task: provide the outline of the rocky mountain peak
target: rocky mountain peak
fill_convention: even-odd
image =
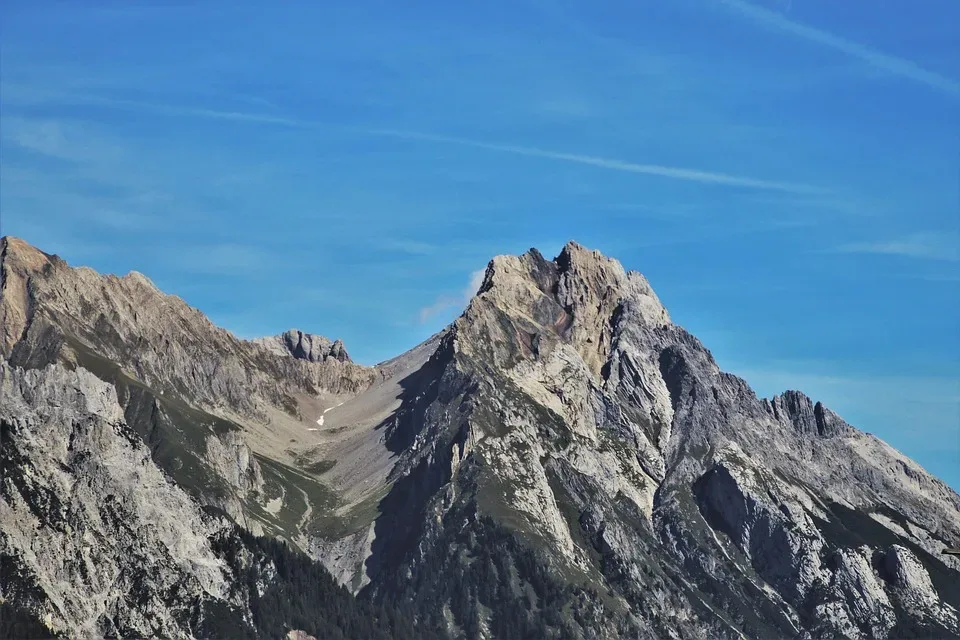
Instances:
[[[25,330],[30,310],[27,282],[31,274],[38,273],[51,263],[53,257],[48,255],[17,238],[7,236],[0,239],[0,353],[8,355]]]
[[[792,425],[801,435],[816,435],[826,437],[848,434],[853,429],[839,416],[819,402],[814,403],[812,399],[799,391],[789,390],[768,401],[769,407],[777,420]]]
[[[503,335],[503,341],[517,344],[516,355],[535,354],[555,340],[571,344],[581,355],[589,370],[597,377],[608,359],[617,322],[625,315],[650,327],[670,325],[669,315],[644,277],[636,272],[627,272],[618,261],[571,241],[554,260],[548,260],[535,248],[519,256],[507,255],[496,256],[489,264],[483,283],[462,320],[473,328],[462,327],[461,332],[467,335],[476,330],[475,340],[482,341],[505,330],[505,326],[498,317],[507,316],[515,326],[510,335]]]
[[[57,258],[39,250],[21,239],[10,236],[0,237],[0,256],[4,266],[24,272],[40,271],[46,265]]]
[[[286,355],[310,362],[325,362],[329,357],[342,363],[352,361],[342,341],[338,339],[332,341],[324,336],[302,332],[296,329],[290,329],[282,334],[254,340],[253,342],[266,348],[273,353],[280,355]]]
[[[140,287],[153,291],[159,291],[159,290],[150,278],[138,271],[131,271],[127,273],[127,275],[122,277],[121,280]]]

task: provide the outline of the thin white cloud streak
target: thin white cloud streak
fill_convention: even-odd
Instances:
[[[798,194],[827,194],[827,190],[816,186],[789,182],[768,181],[754,178],[700,170],[649,164],[640,164],[602,157],[546,150],[537,148],[495,143],[488,143],[469,139],[431,134],[422,132],[384,129],[367,130],[371,135],[387,136],[404,139],[464,146],[516,155],[568,162],[624,172],[697,182],[701,183],[787,192]]]
[[[567,162],[622,172],[724,186],[759,189],[805,195],[823,195],[831,192],[818,186],[797,183],[765,180],[716,172],[651,164],[643,164],[596,156],[554,151],[516,145],[484,142],[467,138],[440,135],[419,131],[384,129],[367,129],[260,114],[161,104],[139,101],[101,98],[90,96],[71,96],[69,100],[98,105],[125,108],[138,108],[165,115],[195,117],[283,126],[307,129],[328,129],[377,136],[461,146],[522,156]]]
[[[169,105],[131,100],[98,98],[88,96],[84,96],[78,99],[87,103],[105,106],[124,107],[151,110],[161,114],[179,116],[191,116],[215,119],[278,125],[300,128],[316,128],[323,125],[288,118],[234,111],[223,111],[210,109]]]
[[[29,152],[76,163],[83,163],[105,159],[116,159],[120,154],[120,147],[105,142],[103,138],[89,131],[87,127],[78,122],[70,120],[40,119],[5,116],[0,139]]]
[[[778,30],[823,46],[834,49],[895,75],[909,79],[955,97],[960,97],[960,82],[925,69],[911,61],[881,52],[864,45],[816,28],[790,20],[778,13],[755,5],[745,0],[718,0],[723,4],[730,7],[742,15],[765,27]]]
[[[37,91],[19,84],[1,83],[0,87],[5,103],[32,106],[53,104],[88,105],[112,108],[141,110],[169,116],[191,117],[277,125],[299,128],[315,128],[323,125],[300,120],[262,114],[235,111],[226,111],[213,109],[107,97],[72,92],[50,91]]]
[[[901,239],[887,241],[850,243],[837,247],[834,252],[889,255],[933,260],[954,261],[960,261],[960,236],[952,234],[917,233]]]
[[[478,291],[483,283],[486,273],[486,268],[475,271],[471,273],[469,282],[463,291],[459,296],[442,295],[430,305],[420,309],[419,313],[419,317],[421,324],[426,322],[437,315],[457,306],[466,306]]]
[[[457,305],[461,300],[447,296],[441,296],[432,304],[420,309],[419,314],[419,320],[421,324],[428,322],[432,318]]]

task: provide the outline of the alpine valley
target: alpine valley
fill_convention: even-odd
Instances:
[[[533,638],[960,638],[960,559],[942,551],[960,545],[960,495],[901,454],[798,391],[761,400],[743,380],[721,371],[706,347],[672,320],[643,276],[571,241],[553,261],[535,251],[492,259],[479,291],[452,325],[406,353],[371,368],[353,363],[344,344],[297,330],[253,341],[239,339],[140,274],[101,275],[7,236],[0,245],[0,572],[0,637],[334,638]]]

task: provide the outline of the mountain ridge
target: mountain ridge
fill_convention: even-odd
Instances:
[[[5,237],[2,242],[3,354],[13,371],[63,366],[91,370],[115,389],[124,420],[150,448],[152,461],[200,504],[218,508],[250,531],[279,536],[307,552],[361,598],[413,611],[417,622],[458,637],[637,637],[903,637],[912,630],[934,635],[960,635],[960,594],[954,589],[960,562],[939,552],[960,543],[960,496],[889,445],[851,426],[829,409],[796,390],[760,400],[744,380],[722,371],[702,342],[675,324],[644,276],[572,241],[551,261],[536,251],[491,259],[478,292],[452,325],[404,354],[369,368],[351,363],[342,344],[293,330],[271,338],[243,342],[161,293],[142,276],[99,276]]]

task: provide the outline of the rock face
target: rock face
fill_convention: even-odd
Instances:
[[[55,364],[42,370],[13,369],[0,362],[0,424],[3,430],[3,482],[0,486],[0,551],[21,582],[5,571],[4,599],[29,608],[52,630],[75,637],[99,638],[109,634],[134,634],[139,636],[190,637],[200,632],[188,622],[194,611],[226,603],[227,581],[224,562],[215,555],[208,539],[230,528],[228,520],[203,514],[185,492],[169,482],[152,462],[138,435],[125,425],[114,388],[85,370],[70,372]]]
[[[294,328],[278,336],[257,339],[252,341],[267,348],[272,352],[282,355],[291,355],[296,358],[312,362],[323,362],[330,358],[342,363],[351,361],[342,341],[338,340],[332,341],[322,336],[304,333]]]
[[[142,276],[101,277],[7,238],[3,248],[4,393],[14,398],[38,397],[33,388],[51,389],[57,407],[81,405],[101,423],[96,436],[73,437],[95,459],[114,459],[113,447],[134,447],[140,467],[155,465],[184,488],[178,499],[194,536],[171,541],[162,527],[152,533],[165,547],[212,559],[198,567],[181,565],[179,551],[157,556],[149,540],[123,538],[101,550],[107,568],[126,545],[148,545],[148,570],[191,582],[183,598],[225,600],[242,609],[233,578],[202,545],[224,521],[207,519],[195,504],[215,506],[248,529],[284,538],[319,559],[362,600],[410,611],[419,626],[455,638],[829,638],[960,637],[960,560],[940,551],[960,545],[960,496],[905,457],[796,390],[760,400],[743,380],[720,371],[706,347],[672,321],[643,275],[572,242],[552,261],[535,251],[493,259],[478,293],[458,321],[414,350],[371,369],[354,365],[339,344],[296,331],[252,342],[238,341],[177,299],[158,293]],[[28,596],[60,628],[104,618],[91,609],[131,591],[127,584],[104,592],[100,582],[61,581],[59,570],[32,557],[26,531],[59,523],[49,497],[30,508],[24,492],[3,494],[0,528],[12,560],[38,577]],[[33,444],[32,429],[16,426],[19,466],[42,469],[48,493],[66,504],[71,496],[120,495],[124,509],[114,520],[151,520],[116,484],[101,480],[72,495],[71,453],[59,453],[83,419],[17,399],[9,424],[57,423],[56,444]],[[134,608],[137,634],[167,613]],[[81,543],[58,541],[75,564],[85,558]]]
[[[0,636],[12,638],[80,638],[135,637],[250,639],[284,637],[292,624],[311,629],[290,631],[296,638],[434,638],[431,629],[416,629],[397,612],[385,613],[353,599],[340,589],[321,566],[281,546],[253,539],[220,513],[206,509],[161,473],[138,434],[127,426],[114,387],[82,369],[70,371],[59,365],[25,371],[0,361],[0,462],[4,471],[0,489]]]

